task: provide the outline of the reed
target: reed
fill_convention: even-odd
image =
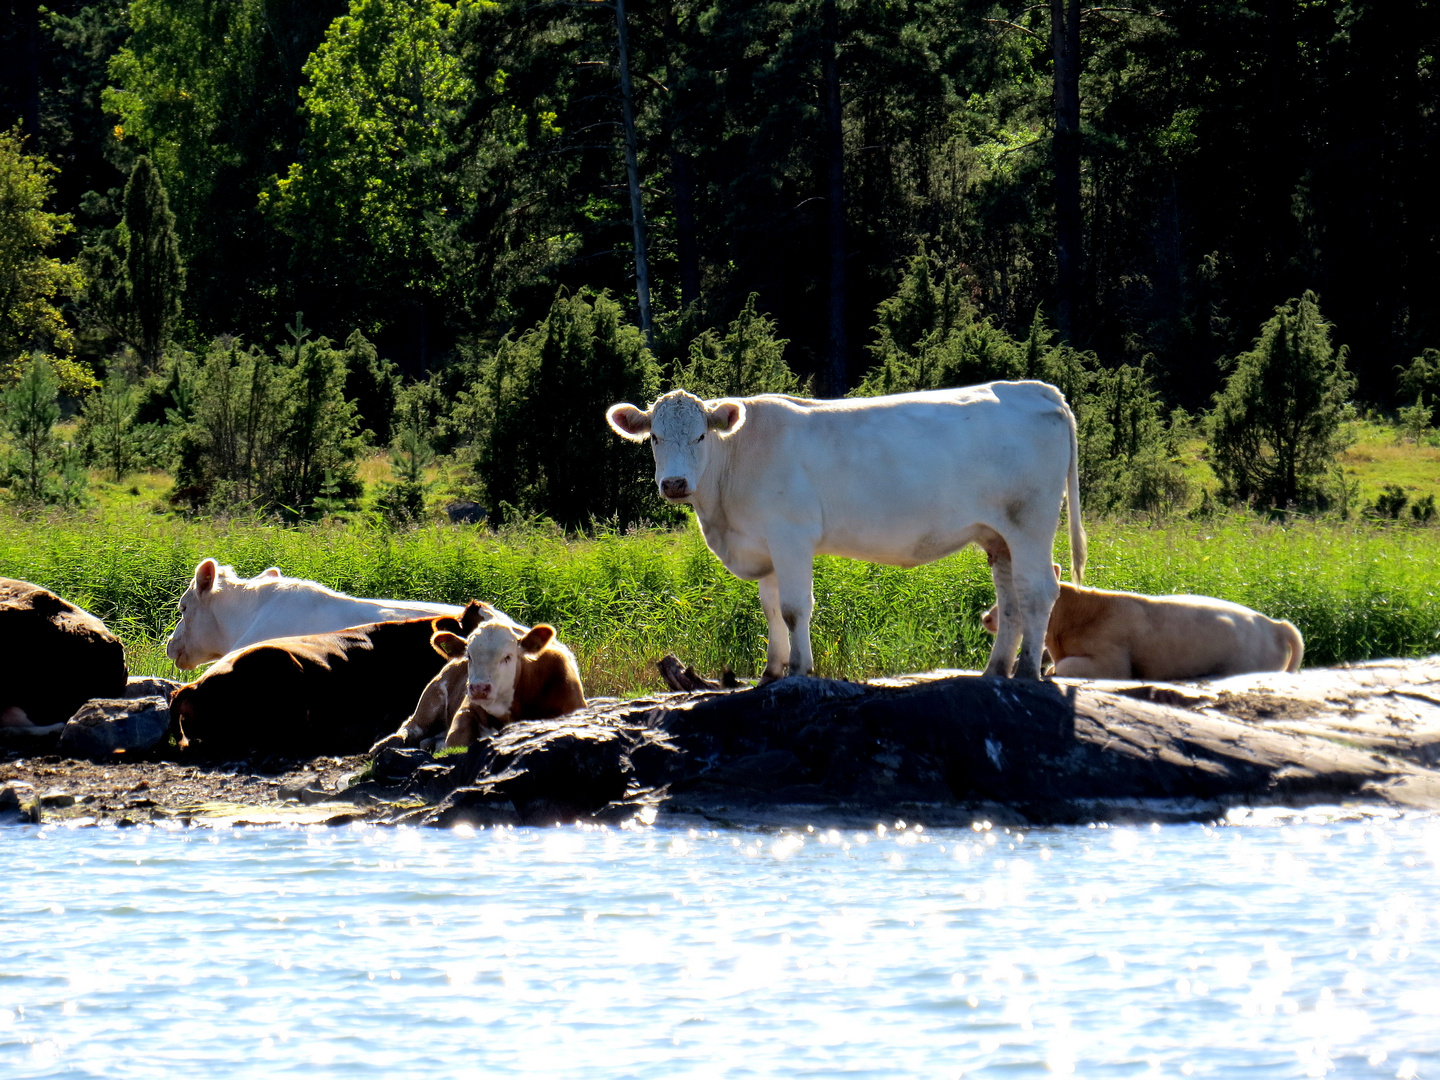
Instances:
[[[695,527],[569,537],[540,523],[494,532],[440,526],[399,533],[363,525],[280,526],[256,521],[192,521],[114,510],[91,516],[0,514],[0,574],[41,583],[103,617],[125,642],[132,672],[178,676],[164,655],[163,641],[177,617],[175,603],[201,557],[213,556],[248,576],[272,565],[352,594],[458,602],[481,597],[525,623],[552,622],[577,655],[590,694],[636,694],[659,686],[652,662],[669,651],[707,672],[729,665],[741,676],[752,676],[763,663],[765,631],[754,584],[734,579],[708,551]],[[1222,597],[1295,622],[1306,636],[1307,664],[1429,654],[1440,636],[1440,529],[1303,521],[1283,526],[1244,516],[1162,525],[1120,521],[1091,522],[1087,584],[1151,593],[1192,592]],[[833,558],[817,559],[813,635],[817,669],[821,674],[861,677],[941,667],[982,667],[990,643],[978,621],[994,595],[984,558],[974,549],[909,571]],[[1067,562],[1063,535],[1057,539],[1057,561]]]

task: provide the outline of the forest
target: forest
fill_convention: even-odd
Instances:
[[[390,474],[369,495],[389,521],[423,519],[438,458],[496,519],[541,514],[566,526],[670,520],[647,479],[646,454],[608,434],[602,409],[679,386],[707,396],[783,391],[841,397],[1035,376],[1060,385],[1080,415],[1086,512],[1192,510],[1215,501],[1262,510],[1349,511],[1355,495],[1335,463],[1357,411],[1390,417],[1419,442],[1440,418],[1440,2],[1197,0],[1115,7],[966,0],[539,0],[53,0],[7,0],[0,42],[0,406],[9,495],[40,504],[82,501],[85,472],[168,471],[176,508],[313,518],[357,503],[364,454],[389,453]],[[1198,444],[1219,486],[1198,490],[1179,457]]]

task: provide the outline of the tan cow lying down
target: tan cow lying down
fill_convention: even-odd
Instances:
[[[455,633],[469,628],[460,619],[441,617],[375,623],[327,633],[267,640],[232,652],[215,663],[198,679],[178,689],[171,703],[172,731],[181,749],[202,756],[230,755],[252,749],[287,754],[360,752],[409,712],[418,695],[443,664],[431,642],[437,632]]]
[[[1189,595],[1151,596],[1079,587],[1061,581],[1059,595],[1051,612],[1044,642],[1054,664],[1054,675],[1080,678],[1174,680],[1226,676],[1259,671],[1298,671],[1303,657],[1303,640],[1297,628],[1287,621],[1271,619],[1243,606],[1215,598]],[[993,606],[981,619],[988,632],[995,633],[996,612]]]

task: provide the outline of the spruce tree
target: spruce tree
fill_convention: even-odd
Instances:
[[[143,370],[155,370],[170,342],[180,316],[180,296],[184,288],[185,272],[180,257],[175,221],[160,175],[148,157],[140,156],[124,189],[121,227],[108,233],[88,255],[92,283],[91,298],[98,319],[113,335],[135,350]]]
[[[1213,467],[1222,484],[1222,496],[1266,509],[1315,507],[1324,501],[1322,482],[1336,455],[1351,442],[1341,426],[1353,413],[1349,400],[1356,382],[1346,367],[1347,348],[1334,349],[1330,339],[1332,327],[1321,315],[1316,294],[1309,291],[1275,309],[1275,315],[1265,323],[1253,349],[1237,357],[1224,389],[1217,396],[1207,424]]]

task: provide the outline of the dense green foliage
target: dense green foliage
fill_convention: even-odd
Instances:
[[[272,565],[352,593],[449,601],[485,598],[519,620],[553,622],[579,656],[589,693],[627,692],[657,685],[652,662],[669,650],[709,672],[727,665],[749,677],[763,664],[765,629],[754,584],[736,580],[706,551],[696,529],[568,539],[544,529],[521,528],[497,534],[442,527],[405,532],[328,525],[286,529],[237,521],[181,524],[153,518],[28,518],[0,514],[0,573],[44,584],[102,616],[127,642],[132,670],[172,675],[160,644],[177,617],[175,603],[200,558],[214,555],[248,576]],[[1440,536],[1433,531],[1368,525],[1279,527],[1247,516],[1159,528],[1116,522],[1092,524],[1088,580],[1100,586],[1159,593],[1187,591],[1220,596],[1296,622],[1306,638],[1308,664],[1430,653],[1440,624]],[[824,557],[817,562],[814,639],[821,674],[856,676],[982,664],[990,643],[977,619],[994,598],[984,557],[974,549],[913,571]]]
[[[180,317],[185,275],[180,257],[174,215],[169,208],[167,194],[156,168],[144,155],[138,158],[124,189],[122,218],[118,229],[108,231],[85,254],[89,268],[91,312],[109,334],[135,351],[143,368],[153,371],[165,353]]]
[[[614,11],[604,5],[463,0],[131,0],[59,0],[44,8],[22,4],[0,39],[0,127],[23,119],[32,150],[59,165],[57,212],[76,215],[79,244],[120,223],[119,189],[142,154],[164,175],[190,280],[185,313],[201,334],[236,333],[273,348],[297,307],[333,339],[359,328],[410,375],[449,363],[466,340],[495,341],[542,319],[557,287],[607,289],[633,312],[630,210],[621,142]],[[660,336],[686,318],[723,328],[755,293],[801,378],[818,371],[831,347],[830,292],[843,288],[847,382],[863,377],[875,314],[921,243],[977,313],[1021,339],[1038,307],[1057,325],[1054,52],[1047,6],[989,0],[908,0],[880,5],[841,0],[631,0],[627,17],[639,167]],[[1192,411],[1220,387],[1215,360],[1242,351],[1275,306],[1312,288],[1323,297],[1367,399],[1390,406],[1395,367],[1440,344],[1440,208],[1429,192],[1440,152],[1432,131],[1440,100],[1440,4],[1340,0],[1260,5],[1247,0],[1189,0],[1182,4],[1083,9],[1078,27],[1081,262],[1067,344],[1092,352],[1106,369],[1153,355],[1157,392]],[[662,361],[686,356],[688,333]]]
[[[72,334],[59,306],[80,288],[82,280],[78,267],[61,261],[49,252],[71,228],[70,217],[46,211],[56,167],[26,151],[18,128],[0,131],[0,380],[9,381],[15,376],[17,361],[34,349],[48,349],[59,359],[71,385],[82,387],[88,382],[84,373],[65,361],[72,351]]]
[[[1440,206],[1430,189],[1440,166],[1440,2],[1206,0],[1081,9],[1073,29],[1042,5],[986,0],[630,0],[623,58],[613,5],[519,0],[58,0],[18,6],[0,32],[0,129],[20,123],[0,144],[0,211],[0,382],[13,381],[32,349],[49,352],[72,399],[100,376],[107,390],[85,404],[79,448],[111,471],[152,464],[174,471],[186,504],[259,507],[304,517],[354,505],[356,448],[404,442],[383,511],[396,523],[431,513],[421,459],[469,466],[469,495],[501,517],[542,513],[568,525],[660,519],[639,450],[614,444],[598,418],[605,405],[680,384],[707,394],[828,391],[872,394],[1024,376],[1061,385],[1080,419],[1084,500],[1094,512],[1186,510],[1217,495],[1261,508],[1353,507],[1324,436],[1351,396],[1385,412],[1403,407],[1408,437],[1419,443],[1440,415]],[[1307,399],[1304,378],[1274,374],[1312,349],[1271,328],[1277,306],[1324,328],[1328,389]],[[1176,464],[1180,446],[1205,436],[1221,490],[1199,489]],[[424,384],[442,405],[392,424],[398,393]],[[285,328],[298,309],[322,336],[299,345]],[[654,327],[636,334],[642,276],[654,310]],[[634,172],[627,167],[622,99],[634,114]]]

